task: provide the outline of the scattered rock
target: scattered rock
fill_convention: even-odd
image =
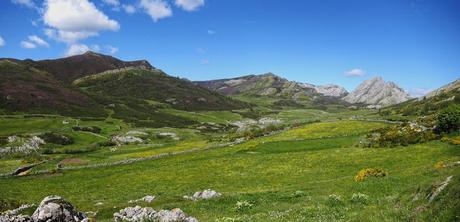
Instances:
[[[222,194],[210,189],[207,189],[207,190],[196,192],[192,195],[194,196],[184,196],[184,199],[187,199],[195,201],[202,199],[209,199],[216,198],[222,196]]]
[[[122,209],[118,212],[114,214],[114,221],[117,222],[125,221],[134,222],[140,222],[148,220],[152,221],[167,222],[198,222],[198,220],[192,217],[187,216],[181,209],[163,210],[157,212],[153,209],[149,207],[143,208],[139,206],[134,207],[129,207]]]
[[[149,203],[151,203],[156,197],[154,196],[148,195],[144,197],[136,200],[130,200],[129,203],[134,203],[142,201]]]
[[[144,142],[141,138],[133,136],[114,136],[112,139],[112,141],[117,143],[118,144],[125,144],[138,143],[142,143]]]
[[[157,136],[162,137],[168,137],[174,140],[180,140],[180,139],[177,135],[176,133],[172,132],[162,132],[157,134],[159,135]]]
[[[80,212],[76,209],[68,202],[59,196],[49,196],[44,198],[40,204],[31,217],[34,222],[52,222],[56,221],[63,222],[80,222],[80,221],[84,222],[89,221],[84,213]]]
[[[0,148],[0,155],[7,154],[19,153],[28,154],[37,150],[40,149],[40,145],[46,144],[45,141],[37,136],[34,136],[28,139],[15,136],[12,136],[8,137],[8,142],[11,143],[18,143],[22,142],[22,144],[20,145],[14,145],[3,148]]]
[[[0,215],[0,222],[32,222],[32,220],[29,216],[23,215],[10,215],[6,214],[4,215]]]
[[[452,180],[453,176],[448,176],[445,181],[438,185],[436,189],[431,193],[427,196],[428,200],[429,200],[428,203],[429,204],[445,189],[450,182]]]

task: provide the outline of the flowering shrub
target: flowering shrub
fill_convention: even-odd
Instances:
[[[351,197],[350,201],[353,203],[365,204],[368,203],[369,200],[369,196],[365,194],[359,193],[353,193],[352,197]]]
[[[368,169],[363,169],[359,171],[357,175],[354,177],[355,181],[359,182],[364,181],[366,177],[384,177],[388,175],[388,173],[382,169],[376,168],[366,168]]]
[[[433,167],[436,169],[440,169],[445,167],[445,165],[444,161],[440,161],[436,163],[435,163]]]
[[[432,130],[416,123],[405,123],[400,125],[383,128],[375,130],[365,136],[358,144],[362,147],[368,148],[377,147],[385,147],[406,146],[412,144],[421,143],[433,140],[438,138],[438,135],[434,134]]]
[[[241,212],[252,208],[254,205],[248,201],[244,200],[245,201],[238,201],[236,204],[236,211]]]

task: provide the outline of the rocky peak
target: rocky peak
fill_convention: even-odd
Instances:
[[[382,77],[374,77],[367,80],[360,84],[354,91],[343,98],[346,102],[353,103],[360,103],[369,105],[386,106],[392,105],[406,101],[410,99],[410,96],[400,87],[396,84],[392,82],[385,82]]]
[[[301,84],[303,87],[308,88],[315,90],[318,93],[324,96],[335,97],[343,97],[347,95],[348,93],[348,91],[343,87],[337,85],[331,84],[317,86],[312,84],[306,83],[298,83]]]

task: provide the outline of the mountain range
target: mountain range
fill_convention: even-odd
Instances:
[[[403,89],[392,82],[385,82],[380,76],[366,80],[350,93],[343,87],[335,85],[318,86],[311,84],[291,81],[271,73],[244,76],[233,78],[194,82],[170,76],[145,60],[131,61],[123,61],[114,57],[93,52],[88,52],[83,54],[64,58],[34,61],[29,59],[23,60],[8,58],[0,59],[0,110],[7,112],[55,113],[63,115],[102,117],[110,115],[133,121],[151,121],[152,113],[157,116],[166,115],[163,119],[169,119],[166,113],[158,114],[160,109],[170,108],[189,111],[212,110],[233,110],[254,107],[249,98],[266,98],[274,101],[272,105],[279,107],[288,106],[319,105],[362,106],[372,108],[380,108],[403,103],[412,99]],[[460,82],[456,81],[427,95],[427,97],[435,97],[439,94],[459,88]]]

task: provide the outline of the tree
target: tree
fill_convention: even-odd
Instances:
[[[441,111],[437,116],[437,123],[438,121],[437,130],[440,132],[449,132],[453,131],[458,130],[460,129],[460,105],[452,105],[447,108]]]

